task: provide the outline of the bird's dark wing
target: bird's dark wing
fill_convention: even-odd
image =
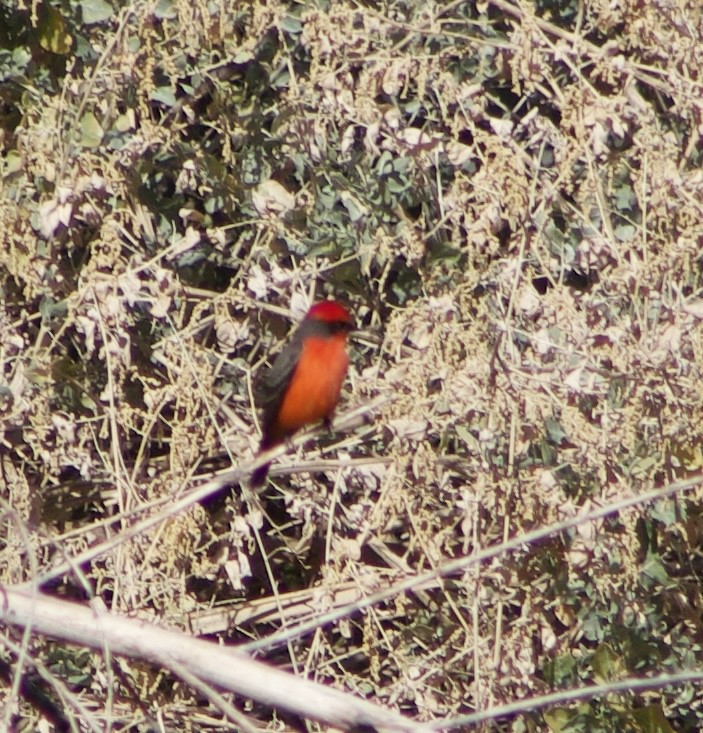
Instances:
[[[265,443],[271,426],[275,420],[294,371],[298,363],[302,350],[303,340],[297,332],[292,339],[276,357],[271,367],[265,368],[258,375],[255,386],[255,400],[257,405],[262,412],[262,426],[264,441]]]

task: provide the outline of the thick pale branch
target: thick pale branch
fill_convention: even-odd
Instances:
[[[2,587],[0,591],[0,621],[38,632],[65,641],[101,650],[107,647],[114,654],[121,654],[149,661],[175,671],[183,667],[201,680],[273,707],[288,710],[301,716],[346,729],[362,726],[391,731],[413,731],[418,725],[400,715],[330,687],[300,678],[255,660],[233,649],[210,642],[193,638],[184,633],[161,628],[143,621],[121,617],[108,612],[53,598],[46,595]]]

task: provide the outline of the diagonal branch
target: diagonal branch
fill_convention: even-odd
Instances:
[[[10,587],[0,587],[0,621],[47,635],[57,639],[101,650],[107,647],[112,653],[130,656],[169,668],[176,674],[183,668],[200,680],[276,708],[285,709],[303,717],[344,729],[364,726],[398,732],[414,731],[419,725],[399,714],[325,685],[298,677],[255,660],[234,649],[191,637],[184,633],[165,629],[136,619],[130,619],[75,603],[65,601],[42,594],[16,590]]]

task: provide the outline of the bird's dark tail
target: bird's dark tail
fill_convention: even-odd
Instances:
[[[269,468],[271,463],[266,463],[258,468],[252,473],[250,481],[250,486],[253,488],[259,488],[265,484]]]

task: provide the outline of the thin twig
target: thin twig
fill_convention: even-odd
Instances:
[[[668,484],[665,487],[610,503],[584,514],[519,535],[506,542],[487,548],[469,556],[464,556],[450,561],[436,569],[419,574],[349,605],[323,614],[312,620],[273,634],[263,639],[248,643],[239,648],[249,652],[275,648],[294,638],[300,638],[314,630],[369,607],[385,601],[433,580],[458,573],[474,565],[537,542],[564,531],[610,515],[678,493],[689,491],[703,484],[703,476],[698,476],[690,480]]]
[[[565,690],[520,700],[475,713],[450,719],[439,720],[420,726],[419,730],[423,733],[440,730],[445,730],[474,725],[481,722],[542,709],[550,706],[591,699],[619,692],[629,692],[661,689],[668,686],[679,686],[694,682],[703,682],[703,671],[688,671],[679,673],[658,675],[650,678],[627,678],[617,681],[596,685],[591,685],[569,690]]]

